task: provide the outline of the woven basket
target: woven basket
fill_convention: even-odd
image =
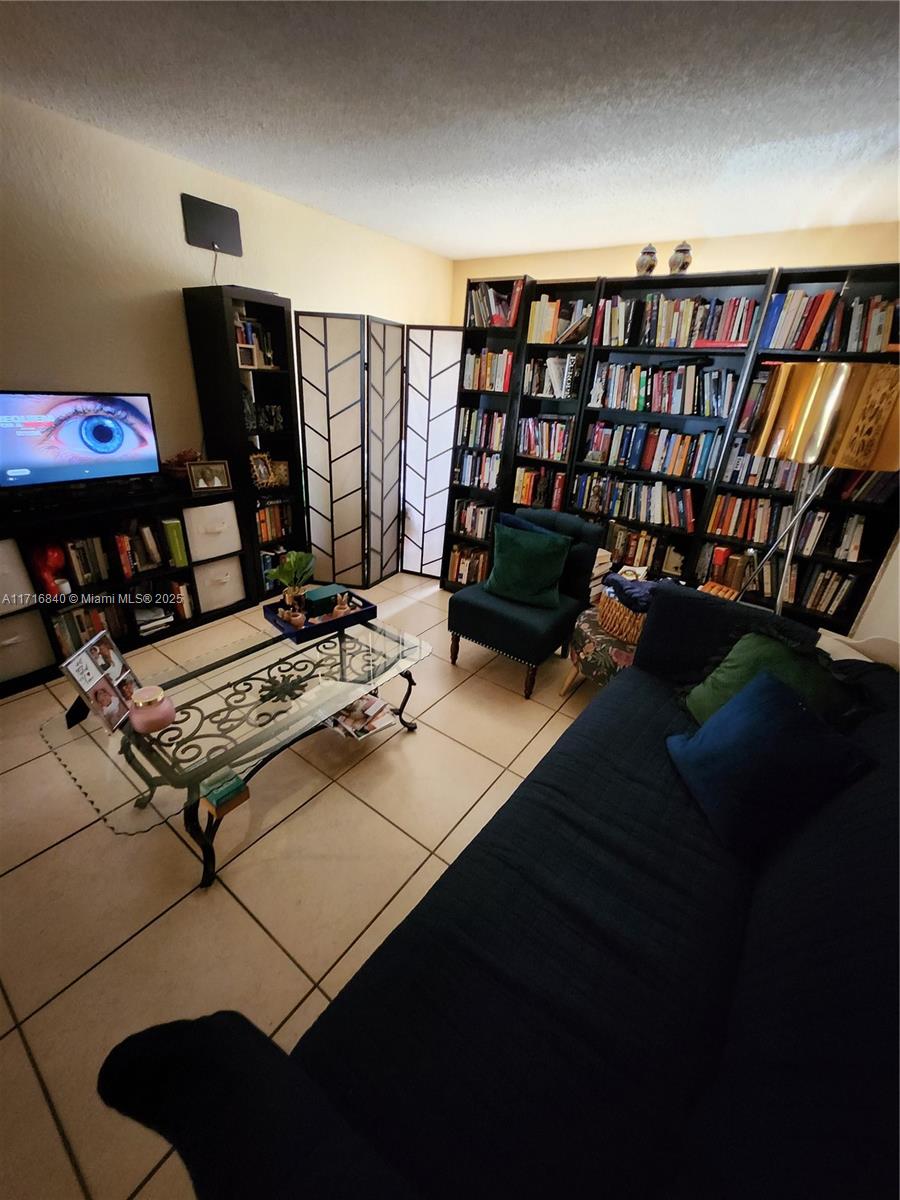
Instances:
[[[597,602],[597,616],[601,629],[609,635],[630,645],[636,645],[643,627],[646,614],[634,612],[615,598],[604,594]]]

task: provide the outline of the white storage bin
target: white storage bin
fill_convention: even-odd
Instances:
[[[33,610],[14,614],[0,621],[0,680],[9,680],[53,664],[57,659],[45,629],[40,613]]]
[[[0,540],[0,613],[8,612],[27,607],[33,602],[29,598],[34,589],[16,543],[13,539]],[[7,603],[2,602],[4,594],[9,597],[24,595],[25,600]]]
[[[219,503],[183,509],[183,516],[192,559],[196,562],[240,551],[241,541],[235,508],[232,500]]]
[[[234,556],[214,562],[204,563],[195,567],[194,574],[197,595],[201,612],[205,613],[235,604],[244,599],[245,595],[240,557]]]

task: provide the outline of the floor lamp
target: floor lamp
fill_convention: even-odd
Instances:
[[[898,434],[898,367],[891,364],[812,363],[778,363],[769,379],[747,452],[790,461],[801,465],[789,523],[781,530],[742,586],[737,598],[741,599],[785,540],[784,560],[775,600],[775,612],[781,614],[785,591],[803,517],[823,491],[836,470],[895,471],[900,467],[900,438]]]

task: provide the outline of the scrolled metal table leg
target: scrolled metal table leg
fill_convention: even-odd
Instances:
[[[416,686],[414,678],[408,669],[400,673],[400,677],[406,680],[407,684],[407,689],[400,706],[391,710],[397,715],[401,725],[409,732],[417,730],[417,722],[406,720],[403,714],[412,691],[412,687]]]
[[[203,871],[200,886],[205,889],[212,885],[216,874],[216,860],[213,840],[218,823],[213,821],[213,829],[208,822],[206,834],[201,828],[198,815],[199,799],[199,789],[194,786],[189,789],[188,797],[184,807],[184,822],[186,831],[201,850],[203,861]],[[207,836],[211,832],[212,836]]]

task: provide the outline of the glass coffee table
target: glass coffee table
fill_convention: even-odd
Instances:
[[[399,675],[407,684],[401,704],[392,709],[407,732],[415,731],[416,724],[403,715],[414,684],[412,668],[432,652],[429,643],[380,623],[368,622],[298,645],[281,635],[262,632],[223,646],[209,656],[151,674],[141,673],[141,684],[160,683],[177,709],[175,723],[154,734],[137,734],[127,722],[121,733],[119,752],[146,787],[134,802],[136,807],[148,806],[158,786],[167,786],[186,791],[183,809],[186,830],[203,855],[202,887],[211,886],[216,870],[214,839],[222,819],[209,813],[202,828],[199,809],[201,783],[216,771],[228,766],[246,782],[283,749],[321,729],[329,718]]]

